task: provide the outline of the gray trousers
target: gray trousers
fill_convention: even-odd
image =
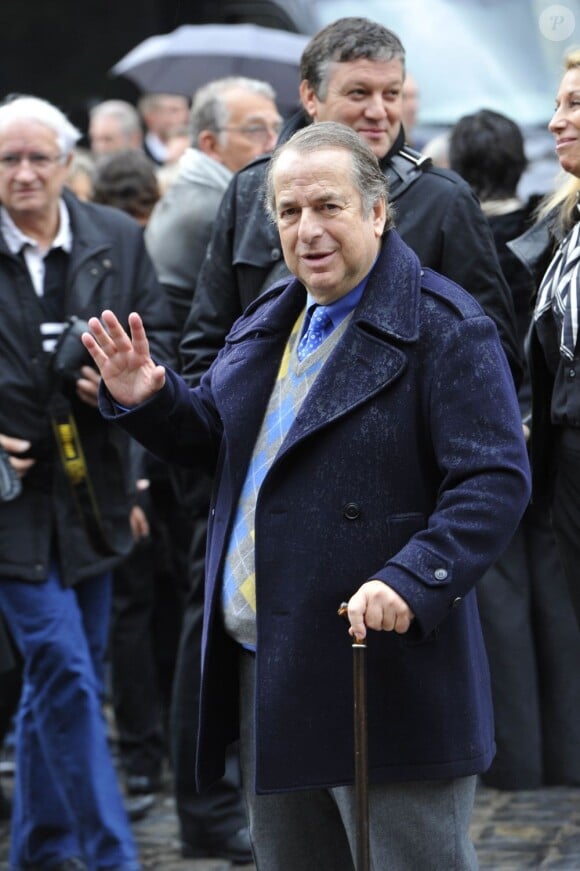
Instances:
[[[254,788],[255,776],[254,715],[255,657],[244,651],[240,657],[241,762],[244,795],[247,805],[251,839],[257,871],[353,871],[356,852],[356,823],[354,786],[307,790],[278,794],[256,795]],[[476,785],[475,776],[448,780],[373,785],[369,788],[371,866],[374,871],[474,871],[478,865],[469,830]]]

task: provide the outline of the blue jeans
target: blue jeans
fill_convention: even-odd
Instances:
[[[10,849],[11,867],[17,871],[29,868],[47,869],[69,857],[82,857],[91,871],[106,869],[137,871],[140,867],[107,742],[106,730],[101,708],[102,666],[107,639],[111,597],[111,578],[109,574],[87,579],[74,588],[62,588],[57,567],[53,565],[49,577],[41,585],[0,577],[0,606],[24,659],[24,680],[16,727],[16,775]]]

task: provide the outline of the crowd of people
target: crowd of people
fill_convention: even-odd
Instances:
[[[140,871],[130,820],[148,811],[168,769],[175,796],[182,856],[255,863],[258,871],[351,871],[355,867],[358,807],[354,788],[350,634],[367,647],[370,849],[373,867],[474,870],[478,863],[468,834],[477,779],[502,790],[580,783],[580,589],[576,576],[580,518],[579,426],[576,380],[579,298],[580,54],[569,54],[550,125],[564,177],[549,195],[521,202],[517,186],[527,164],[522,133],[512,119],[480,106],[457,122],[446,141],[446,170],[415,149],[419,94],[398,35],[372,20],[352,16],[329,24],[312,38],[301,56],[298,112],[282,119],[270,83],[240,76],[208,82],[191,97],[146,93],[136,106],[114,99],[92,106],[85,138],[57,107],[36,96],[9,97],[0,106],[0,740],[14,730],[15,768],[10,813],[10,871]],[[109,698],[119,759],[114,761],[102,706]],[[348,625],[336,616],[340,603],[347,602]]]

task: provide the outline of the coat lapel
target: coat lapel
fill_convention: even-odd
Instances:
[[[105,274],[113,269],[113,263],[110,254],[112,242],[104,237],[85,216],[77,204],[75,199],[63,192],[64,198],[70,215],[73,234],[73,247],[70,260],[67,279],[67,302],[70,295],[74,293],[74,305],[81,310],[91,307],[96,288],[100,285]]]
[[[390,231],[385,238],[379,257],[370,276],[364,293],[343,336],[319,374],[306,399],[280,451],[280,457],[298,442],[326,424],[348,413],[397,380],[406,367],[405,345],[417,341],[419,333],[420,267],[417,258],[394,231]]]

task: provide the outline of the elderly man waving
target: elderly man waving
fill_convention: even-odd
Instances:
[[[473,586],[506,545],[530,496],[528,465],[512,379],[493,324],[467,292],[421,265],[393,228],[382,173],[374,153],[352,129],[330,121],[301,130],[275,152],[269,168],[267,198],[293,278],[275,285],[248,308],[198,388],[189,389],[178,376],[151,358],[140,316],[131,314],[129,337],[111,310],[92,320],[83,340],[100,369],[108,391],[101,395],[101,410],[161,456],[217,469],[209,529],[198,777],[202,786],[222,774],[225,745],[240,733],[243,772],[256,865],[262,871],[353,869],[354,814],[351,699],[349,695],[350,651],[335,609],[346,598],[352,633],[368,637],[371,856],[374,868],[474,869],[478,865],[468,832],[477,774],[489,766],[494,750],[489,678]]]

